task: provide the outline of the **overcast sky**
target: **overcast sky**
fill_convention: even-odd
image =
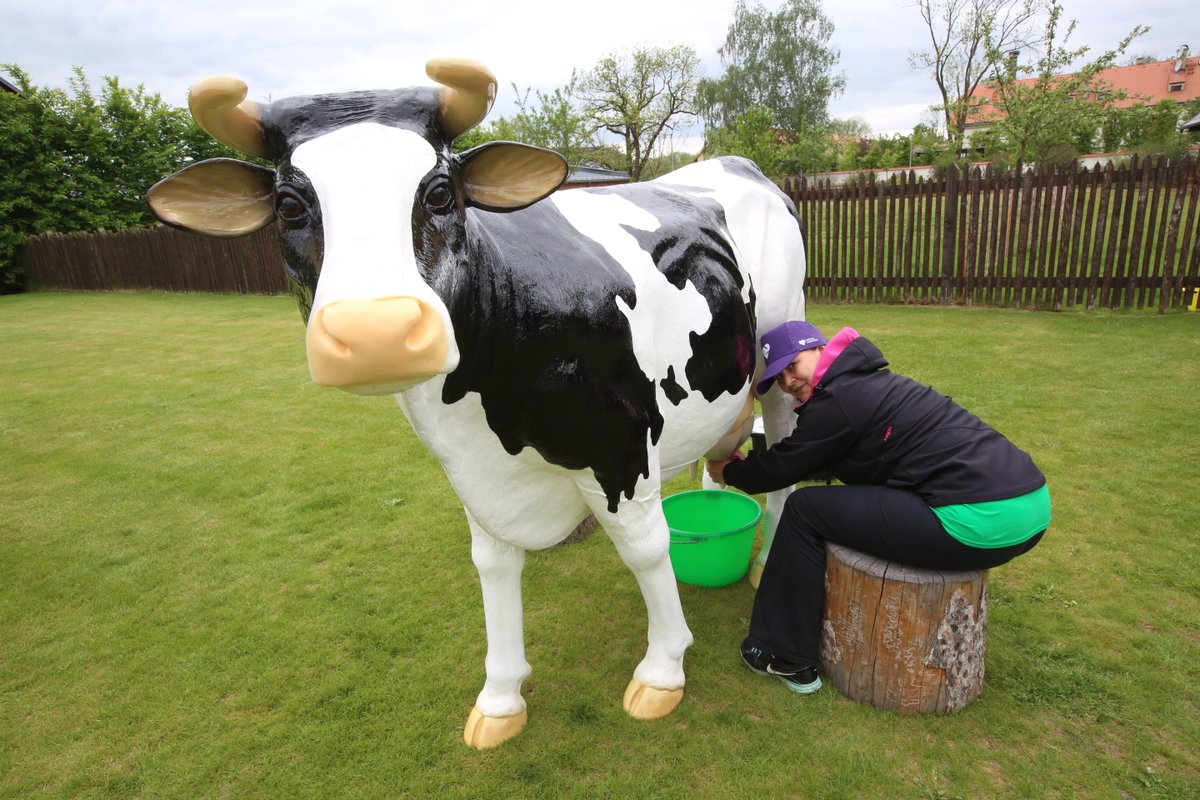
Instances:
[[[186,0],[7,0],[0,11],[0,63],[14,63],[28,73],[35,85],[64,87],[73,66],[82,66],[95,88],[104,76],[117,76],[126,87],[141,84],[173,105],[185,105],[187,86],[208,75],[231,74],[247,80],[250,98],[264,101],[297,94],[427,84],[423,66],[429,57],[460,56],[481,60],[496,73],[501,90],[490,118],[515,112],[513,85],[549,90],[566,84],[573,68],[585,72],[612,51],[642,46],[660,47],[683,42],[695,48],[706,76],[719,74],[718,51],[731,21],[734,0],[604,0],[590,3],[550,0]],[[938,95],[930,76],[909,68],[908,53],[927,46],[928,32],[908,0],[828,0],[822,5],[836,24],[832,44],[841,51],[839,69],[846,74],[846,91],[830,105],[833,117],[862,116],[877,133],[909,132]],[[1200,55],[1200,12],[1191,0],[1062,0],[1066,18],[1080,21],[1071,43],[1090,46],[1095,54],[1112,47],[1136,24],[1150,25],[1152,31],[1135,42],[1130,52],[1168,58],[1185,42]],[[777,8],[782,0],[764,0],[767,8]]]

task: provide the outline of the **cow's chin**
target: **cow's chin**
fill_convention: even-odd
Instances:
[[[335,387],[352,394],[366,396],[394,395],[426,381],[435,376],[426,375],[403,380],[345,385]]]

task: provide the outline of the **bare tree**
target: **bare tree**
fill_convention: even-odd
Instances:
[[[626,157],[626,166],[632,180],[637,181],[661,137],[675,128],[683,116],[695,116],[694,97],[700,59],[689,45],[677,45],[669,48],[638,49],[631,52],[611,54],[605,57],[582,79],[579,93],[585,102],[584,113],[597,127],[623,138]]]
[[[1049,13],[1050,4],[1045,0],[917,0],[914,4],[930,32],[930,50],[913,51],[908,58],[913,69],[929,69],[942,97],[941,107],[948,139],[956,153],[961,150],[968,117],[974,109],[972,96],[977,87],[997,66],[997,54],[1007,54],[1039,42],[1040,21]]]

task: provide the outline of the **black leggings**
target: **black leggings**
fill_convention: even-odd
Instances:
[[[838,543],[860,552],[913,567],[943,570],[981,570],[998,566],[1031,549],[1042,538],[1042,532],[1018,545],[988,549],[966,546],[946,533],[937,516],[917,495],[904,491],[876,486],[811,486],[794,491],[786,502],[756,594],[750,624],[749,641],[780,660],[796,666],[817,666],[825,586],[826,542]]]

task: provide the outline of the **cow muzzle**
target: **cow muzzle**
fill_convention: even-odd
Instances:
[[[358,394],[391,394],[407,388],[445,371],[448,345],[445,327],[437,311],[421,300],[410,297],[392,297],[369,300],[343,300],[330,303],[317,309],[309,320],[306,337],[306,349],[311,377],[319,385],[334,387]]]

